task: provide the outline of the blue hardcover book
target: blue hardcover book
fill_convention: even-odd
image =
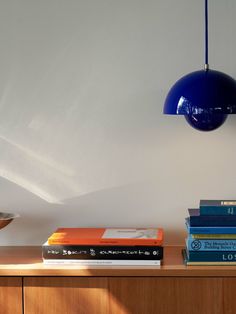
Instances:
[[[231,239],[233,240],[227,239],[229,240],[219,239],[195,239],[191,237],[188,237],[186,240],[186,246],[189,252],[190,251],[235,251],[236,253],[236,240]]]
[[[192,251],[187,251],[186,250],[187,254],[188,261],[192,262],[194,261],[211,262],[215,261],[220,262],[235,262],[236,260],[236,251],[211,251],[213,252],[207,251],[198,251],[200,252]]]
[[[236,215],[236,200],[200,200],[200,215]]]
[[[189,234],[236,234],[236,226],[216,226],[212,227],[204,226],[198,226],[194,227],[190,226],[190,221],[189,217],[185,219],[186,223],[187,230]]]
[[[236,262],[234,261],[190,261],[188,258],[186,249],[183,249],[182,252],[183,257],[184,261],[185,264],[191,266],[236,266]]]
[[[236,226],[236,215],[223,215],[225,216],[219,215],[200,215],[200,209],[188,209],[189,213],[190,222],[190,226]]]

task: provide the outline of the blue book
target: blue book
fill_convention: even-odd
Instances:
[[[187,230],[189,234],[236,234],[236,226],[216,226],[212,227],[204,226],[198,226],[194,227],[190,226],[190,219],[189,217],[185,219],[186,223]]]
[[[200,209],[188,209],[189,213],[189,216],[190,226],[236,226],[236,215],[223,215],[225,216],[219,215],[200,215]]]
[[[200,200],[200,215],[236,215],[236,200]]]
[[[184,261],[185,264],[191,266],[236,266],[236,262],[234,261],[191,261],[188,259],[186,249],[183,249],[182,252],[183,257]]]
[[[235,262],[236,260],[236,251],[201,251],[198,252],[194,251],[190,251],[186,250],[188,262],[189,261],[196,261],[209,262],[213,261],[224,262]]]
[[[186,240],[186,246],[189,252],[190,251],[235,251],[236,253],[236,240],[232,239],[195,239],[189,236]]]

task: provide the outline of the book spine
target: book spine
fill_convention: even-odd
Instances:
[[[190,234],[188,235],[195,239],[227,239],[225,240],[232,239],[236,239],[236,234]]]
[[[90,266],[158,266],[162,265],[160,260],[89,260],[91,259],[85,260],[75,260],[55,259],[43,259],[43,263],[46,265],[63,265]]]
[[[59,246],[43,245],[42,252],[43,258],[48,259],[89,259],[116,260],[161,260],[163,257],[163,247],[159,246],[148,247],[140,246],[85,246]]]
[[[96,245],[101,246],[99,245],[108,246],[156,246],[160,246],[163,244],[163,240],[143,239],[123,239],[111,240],[97,239],[99,240],[93,239],[84,239],[73,237],[69,238],[57,237],[49,237],[48,240],[48,244],[51,245],[90,245],[94,246]]]
[[[188,232],[191,234],[236,234],[236,227],[201,227],[191,227],[191,225],[188,229]]]
[[[186,219],[186,226],[189,234],[236,234],[236,226],[232,227],[233,226],[221,227],[223,226],[215,227],[201,227],[203,226],[194,227],[190,226],[190,221],[189,217],[187,218]]]
[[[210,239],[200,240],[196,239],[188,238],[186,242],[186,246],[189,251],[236,251],[236,240],[224,240]]]
[[[187,251],[187,253],[188,261],[193,262],[193,261],[210,262],[215,262],[213,261],[220,262],[236,262],[236,251],[214,251],[210,252],[210,251],[199,252],[191,251]]]
[[[190,216],[190,225],[191,227],[198,226],[210,226],[214,227],[223,226],[236,226],[236,214],[235,216],[229,215],[225,216],[217,215],[212,216],[206,215],[208,216]]]
[[[235,206],[231,207],[233,206],[200,206],[200,215],[231,215],[236,215],[236,208]]]
[[[182,253],[184,261],[185,264],[191,266],[221,266],[219,265],[225,266],[229,266],[236,265],[236,262],[230,261],[209,261],[211,262],[207,261],[189,261],[187,255],[185,248],[183,251],[182,249]]]

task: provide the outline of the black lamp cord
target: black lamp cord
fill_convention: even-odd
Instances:
[[[208,58],[208,0],[205,0],[205,62],[204,69],[207,71],[209,69]]]

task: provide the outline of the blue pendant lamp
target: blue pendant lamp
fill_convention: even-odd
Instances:
[[[184,115],[188,123],[197,130],[204,131],[209,131],[214,130],[221,126],[225,121],[228,114],[236,114],[236,81],[231,77],[221,72],[209,69],[208,58],[208,0],[205,0],[205,62],[204,69],[187,74],[176,82],[170,90],[166,98],[164,106],[164,114],[179,115]]]

